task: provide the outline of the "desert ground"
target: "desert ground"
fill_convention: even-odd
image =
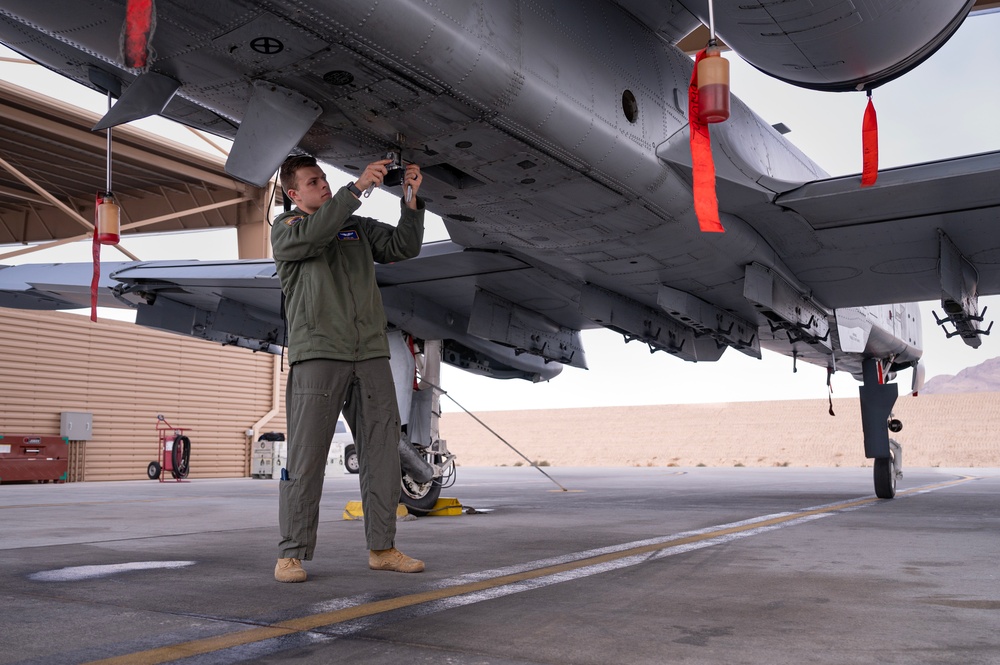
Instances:
[[[860,411],[857,399],[833,399],[833,417],[827,400],[808,400],[483,412],[474,414],[483,424],[464,412],[444,412],[439,430],[461,466],[510,466],[532,462],[557,466],[814,466],[827,467],[872,465],[864,456]],[[905,467],[1000,467],[1000,393],[941,394],[899,397],[893,414],[904,423],[902,432],[890,435],[903,446]]]

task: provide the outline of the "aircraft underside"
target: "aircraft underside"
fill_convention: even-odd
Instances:
[[[917,367],[922,348],[916,301],[940,297],[956,333],[973,347],[983,333],[977,295],[1000,292],[1000,242],[991,229],[1000,201],[991,183],[1000,169],[1000,153],[892,171],[862,191],[856,177],[833,179],[734,96],[728,121],[710,130],[721,233],[701,233],[695,211],[688,103],[692,58],[674,45],[704,21],[707,2],[650,3],[598,0],[548,3],[387,0],[368,3],[221,0],[160,3],[144,66],[123,65],[120,39],[125,2],[49,3],[10,0],[0,16],[0,41],[78,82],[119,98],[99,128],[155,113],[234,140],[226,168],[236,179],[263,186],[290,152],[303,151],[351,174],[390,151],[422,167],[424,205],[443,218],[452,242],[426,245],[419,258],[377,269],[389,323],[423,343],[440,342],[439,360],[491,378],[554,379],[564,365],[587,367],[580,331],[603,326],[688,362],[715,362],[729,349],[760,359],[763,348],[861,380],[865,456],[876,460],[875,487],[880,498],[894,495],[896,473],[888,433],[897,371]],[[970,0],[913,0],[905,13],[867,3],[832,22],[822,18],[842,2],[782,3],[781,11],[719,0],[719,35],[755,65],[780,79],[821,90],[870,89],[915,67],[952,35],[973,4]],[[120,265],[104,275],[101,303],[137,309],[137,323],[227,344],[280,353],[284,340],[277,278],[268,262]],[[51,309],[77,305],[90,294],[58,286],[53,269],[23,267],[0,269],[0,305]]]

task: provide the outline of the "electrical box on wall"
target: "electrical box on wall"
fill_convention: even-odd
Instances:
[[[89,441],[92,436],[92,414],[88,412],[62,412],[60,415],[60,436],[72,441]]]

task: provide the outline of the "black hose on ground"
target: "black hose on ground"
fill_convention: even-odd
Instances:
[[[190,439],[187,436],[179,435],[174,438],[172,450],[172,474],[174,478],[186,478],[189,472],[189,466],[191,447]]]

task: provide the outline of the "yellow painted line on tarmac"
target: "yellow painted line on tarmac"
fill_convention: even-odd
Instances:
[[[973,480],[980,479],[976,476],[963,475],[954,480],[937,483],[899,491],[896,494],[897,497],[923,493],[929,491],[960,484]]]
[[[156,648],[91,662],[86,665],[155,665],[294,634],[436,601],[484,591],[522,582],[601,565],[634,556],[664,551],[730,535],[759,530],[820,515],[824,515],[883,501],[873,496],[779,515],[769,519],[742,522],[737,526],[716,529],[653,544],[638,546],[569,562],[462,584],[416,593],[327,612],[318,613],[245,630]],[[897,496],[916,494],[960,484],[977,479],[972,476],[964,476],[958,479],[897,492]]]

